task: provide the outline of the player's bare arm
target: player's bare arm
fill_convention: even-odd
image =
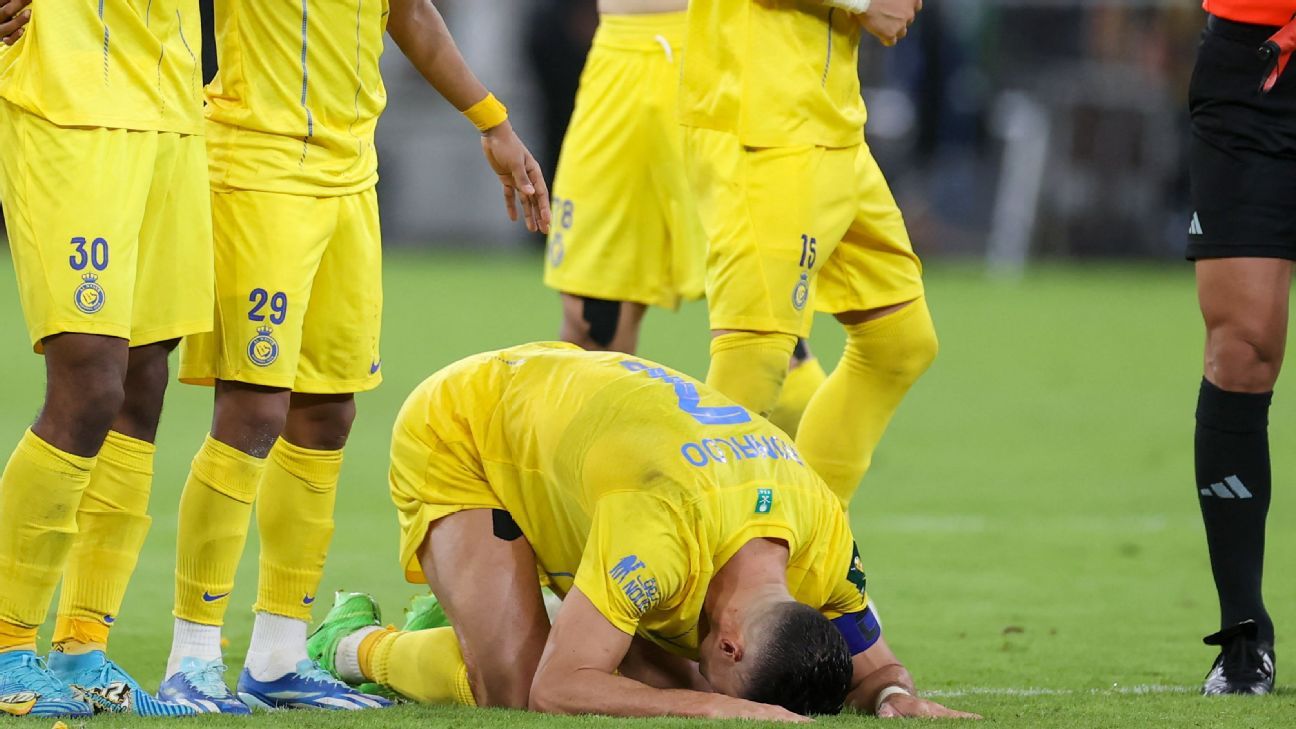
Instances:
[[[28,7],[32,0],[8,0],[8,2],[0,2],[0,41],[7,45],[13,45],[24,33],[24,27],[30,19],[32,13]]]
[[[846,705],[861,713],[875,714],[883,718],[910,717],[980,719],[979,715],[950,709],[939,704],[917,696],[912,677],[889,647],[884,638],[880,638],[874,645],[853,657],[854,676],[852,688],[847,697]]]
[[[457,47],[441,15],[431,0],[391,0],[388,32],[404,54],[435,89],[462,113],[488,98],[489,92],[468,66]],[[488,162],[500,180],[510,220],[518,220],[518,198],[521,198],[521,213],[528,230],[548,233],[550,209],[547,187],[536,161],[505,118],[482,132],[482,148]]]
[[[571,714],[598,714],[633,717],[666,715],[711,718],[741,718],[780,721],[809,721],[803,717],[781,708],[714,693],[684,689],[659,689],[615,673],[630,649],[633,638],[610,623],[578,589],[573,588],[566,598],[550,633],[531,688],[530,709],[548,713]]]

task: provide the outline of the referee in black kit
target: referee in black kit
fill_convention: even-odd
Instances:
[[[1272,690],[1275,676],[1274,628],[1262,598],[1265,527],[1271,492],[1267,415],[1285,350],[1289,294],[1296,254],[1296,70],[1287,69],[1296,45],[1296,0],[1204,0],[1208,17],[1190,87],[1191,141],[1190,157],[1191,195],[1194,211],[1189,230],[1187,255],[1195,264],[1199,302],[1206,327],[1204,370],[1196,408],[1195,455],[1196,485],[1221,612],[1220,630],[1204,639],[1221,650],[1203,684],[1203,694],[1266,694]]]

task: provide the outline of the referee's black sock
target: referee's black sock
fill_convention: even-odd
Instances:
[[[1196,414],[1195,465],[1198,494],[1221,611],[1221,627],[1227,627],[1247,619],[1254,619],[1259,627],[1261,641],[1273,643],[1273,624],[1263,604],[1261,587],[1262,581],[1266,519],[1271,497],[1271,477],[1267,425],[1272,392],[1257,394],[1224,391],[1202,378]]]

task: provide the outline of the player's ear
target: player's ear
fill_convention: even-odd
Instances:
[[[718,641],[718,648],[721,655],[726,662],[735,664],[740,663],[743,659],[744,649],[741,640],[736,637],[721,637]]]

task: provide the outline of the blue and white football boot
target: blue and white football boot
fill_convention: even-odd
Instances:
[[[57,652],[51,653],[48,662],[50,671],[90,705],[95,713],[121,713],[152,717],[173,717],[194,715],[200,713],[190,707],[160,700],[144,691],[134,679],[101,651],[93,651],[83,654],[75,655]]]
[[[237,686],[238,695],[248,706],[270,709],[301,708],[312,708],[336,710],[355,710],[384,708],[390,706],[392,702],[382,697],[360,692],[334,677],[313,661],[307,659],[299,662],[294,672],[270,681],[258,681],[245,668],[241,674]]]
[[[0,654],[0,715],[43,717],[48,718],[82,718],[92,715],[92,709],[75,691],[51,672],[45,663],[33,651],[7,651]]]
[[[220,658],[207,661],[191,657],[181,659],[180,669],[161,684],[158,693],[159,698],[166,701],[192,707],[200,713],[216,713],[236,715],[246,715],[251,713],[250,709],[229,690],[224,680],[225,666]]]

